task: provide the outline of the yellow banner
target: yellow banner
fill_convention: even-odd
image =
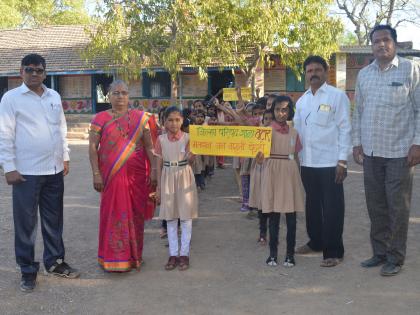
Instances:
[[[238,100],[236,88],[223,88],[223,100],[226,101],[236,101]],[[241,93],[242,99],[246,101],[250,101],[252,99],[251,88],[249,87],[243,87],[245,88],[241,88]]]
[[[248,157],[255,157],[258,152],[263,152],[265,157],[270,155],[271,143],[272,129],[268,127],[234,126],[212,126],[190,125],[190,149],[192,153],[200,155],[225,156]]]

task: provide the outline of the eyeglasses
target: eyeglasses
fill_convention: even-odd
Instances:
[[[45,71],[45,69],[39,68],[25,67],[24,69],[25,73],[29,74],[33,74],[34,72],[38,75],[42,75]]]
[[[129,93],[126,91],[114,91],[110,93],[114,96],[118,96],[122,95],[123,96],[127,96]]]

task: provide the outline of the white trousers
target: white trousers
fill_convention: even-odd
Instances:
[[[192,236],[192,219],[188,220],[181,220],[181,248],[179,252],[178,233],[178,220],[173,220],[167,221],[167,232],[169,244],[169,256],[189,256],[191,236]]]

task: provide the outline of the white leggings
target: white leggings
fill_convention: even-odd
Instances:
[[[192,236],[192,219],[187,220],[181,220],[181,248],[179,253],[178,234],[178,220],[173,220],[167,221],[167,232],[169,244],[169,252],[170,256],[185,256],[189,256],[191,236]]]

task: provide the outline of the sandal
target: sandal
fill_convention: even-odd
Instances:
[[[187,256],[180,256],[179,259],[179,264],[178,269],[181,271],[187,270],[189,267],[189,257]]]
[[[323,267],[334,267],[338,265],[341,261],[339,259],[333,258],[326,258],[328,259],[324,259],[321,263],[320,266]]]
[[[173,270],[177,267],[178,263],[178,258],[175,256],[170,256],[166,265],[165,266],[165,271],[166,269],[168,271]]]
[[[159,234],[161,239],[166,238],[167,236],[167,230],[163,228],[162,229],[161,227],[160,232]]]
[[[258,243],[262,246],[263,246],[267,245],[267,241],[266,238],[261,236],[258,240],[257,243]]]

